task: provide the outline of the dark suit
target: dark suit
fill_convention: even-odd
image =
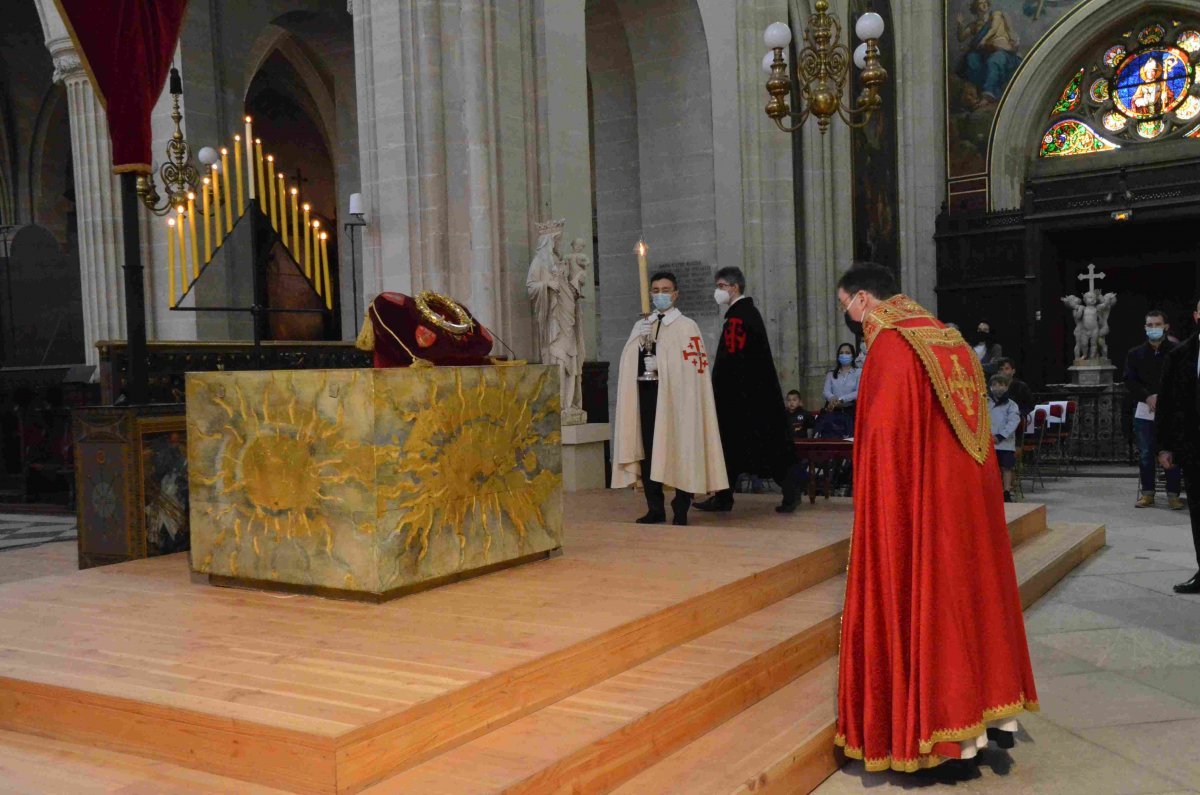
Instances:
[[[1200,393],[1197,370],[1200,359],[1200,337],[1193,336],[1167,354],[1159,387],[1156,417],[1156,440],[1158,449],[1172,452],[1177,465],[1181,467],[1188,494],[1193,538],[1197,553],[1197,562],[1200,567]]]

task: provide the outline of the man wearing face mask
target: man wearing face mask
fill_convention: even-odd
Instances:
[[[914,771],[944,759],[970,759],[991,740],[1011,748],[1019,712],[1038,707],[1029,656],[981,363],[962,337],[898,290],[891,271],[876,265],[858,265],[840,279],[836,298],[852,322],[863,323],[864,341],[869,348],[860,382],[854,446],[854,522],[841,633],[837,733],[834,741],[851,758],[866,760],[866,770]]]
[[[788,424],[780,386],[764,322],[752,299],[745,295],[745,276],[738,267],[725,267],[717,271],[714,298],[725,315],[713,365],[712,379],[721,439],[730,487],[697,504],[696,509],[707,511],[730,511],[734,503],[732,486],[743,473],[772,478],[783,488],[783,501],[776,509],[780,512],[793,512],[797,505],[795,482],[788,475],[796,456],[788,436]]]
[[[617,400],[612,443],[612,488],[626,488],[641,478],[649,511],[636,521],[642,525],[666,522],[664,485],[676,489],[672,504],[674,525],[685,525],[694,494],[728,489],[711,380],[711,366],[698,325],[675,306],[678,297],[677,278],[669,272],[658,272],[651,279],[652,313],[636,323],[619,360]]]
[[[1200,331],[1167,353],[1156,406],[1156,438],[1159,449],[1159,461],[1168,474],[1182,472],[1184,481],[1188,487],[1191,532],[1197,558],[1198,572],[1189,579],[1174,585],[1175,592],[1183,594],[1200,594],[1200,401]],[[1200,325],[1200,302],[1197,303],[1192,319]]]
[[[1149,311],[1145,317],[1146,341],[1130,350],[1126,357],[1124,375],[1126,391],[1126,417],[1132,416],[1133,437],[1139,453],[1139,471],[1141,491],[1135,505],[1139,508],[1151,507],[1155,504],[1156,456],[1157,452],[1154,435],[1159,386],[1162,379],[1167,356],[1174,346],[1168,338],[1169,326],[1162,311],[1156,309]],[[1181,469],[1176,468],[1166,471],[1168,507],[1173,510],[1180,510],[1186,507],[1180,498],[1181,484]]]

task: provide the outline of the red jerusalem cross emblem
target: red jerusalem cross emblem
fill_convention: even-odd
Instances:
[[[734,354],[744,349],[746,342],[746,335],[741,318],[729,318],[726,322],[725,329],[723,335],[723,340],[727,353]]]
[[[688,347],[683,350],[683,358],[695,366],[698,374],[703,374],[707,368],[709,360],[707,354],[702,347],[701,338],[697,336],[692,336]]]

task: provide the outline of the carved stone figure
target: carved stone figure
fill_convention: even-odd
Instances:
[[[1109,332],[1108,318],[1117,300],[1115,293],[1104,294],[1098,289],[1094,288],[1079,296],[1065,296],[1061,300],[1067,306],[1075,321],[1075,335],[1074,358],[1076,363],[1100,361],[1107,361],[1108,353],[1106,337]]]
[[[539,224],[536,251],[527,275],[527,289],[534,311],[540,359],[543,364],[557,364],[560,370],[562,419],[564,424],[586,423],[586,415],[582,410],[582,366],[585,355],[580,301],[591,259],[584,251],[587,242],[579,238],[572,242],[572,252],[564,259],[556,249],[566,220],[561,219]]]

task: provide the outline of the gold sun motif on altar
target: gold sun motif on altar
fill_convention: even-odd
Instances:
[[[556,448],[559,440],[557,386],[550,383],[550,371],[544,370],[532,381],[523,377],[517,368],[498,367],[469,373],[465,380],[463,368],[446,369],[447,378],[423,382],[426,393],[413,403],[412,396],[383,394],[380,415],[394,413],[402,430],[393,441],[379,446],[381,515],[397,517],[390,536],[401,542],[404,553],[415,552],[417,561],[424,559],[438,535],[453,534],[461,566],[469,549],[481,548],[486,560],[496,534],[503,529],[522,540],[531,526],[545,524],[541,505],[561,486],[561,476],[539,459],[538,449]],[[537,399],[553,390],[554,399]]]

